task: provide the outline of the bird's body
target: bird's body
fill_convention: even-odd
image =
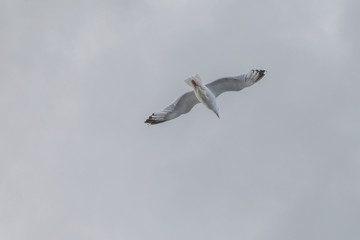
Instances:
[[[168,106],[160,112],[154,113],[144,122],[152,125],[160,123],[173,119],[183,114],[187,113],[198,103],[202,103],[211,110],[219,117],[219,109],[216,102],[216,97],[217,97],[224,92],[229,91],[239,91],[244,88],[250,86],[261,79],[265,74],[265,70],[251,70],[249,73],[234,77],[221,78],[210,83],[205,85],[203,84],[199,75],[192,76],[185,80],[186,83],[191,86],[194,90],[186,93],[181,96]]]
[[[215,113],[219,118],[218,112],[218,108],[215,95],[209,90],[207,86],[203,85],[203,84],[199,75],[198,74],[196,75],[191,77],[185,80],[186,83],[190,86],[194,88],[194,93],[198,100]]]

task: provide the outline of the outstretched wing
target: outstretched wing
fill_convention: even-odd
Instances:
[[[206,85],[216,97],[223,93],[223,92],[232,91],[239,91],[246,87],[250,86],[264,77],[265,73],[265,70],[252,70],[246,74],[243,74],[239,76],[222,78],[214,81]]]
[[[193,90],[184,94],[175,100],[175,101],[160,112],[153,113],[145,122],[151,125],[158,124],[178,117],[183,114],[185,114],[189,112],[195,105],[199,103],[199,101],[196,96]]]

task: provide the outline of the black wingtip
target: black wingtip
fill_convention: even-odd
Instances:
[[[257,78],[256,82],[263,78],[265,76],[266,70],[262,70],[254,69],[256,70],[252,70],[252,71],[257,73],[258,74],[258,78]]]
[[[165,121],[166,120],[161,120],[155,119],[153,116],[156,114],[154,113],[147,118],[149,119],[146,119],[144,123],[148,124],[149,125],[153,125],[161,123]]]

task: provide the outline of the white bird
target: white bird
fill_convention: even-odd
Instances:
[[[146,123],[152,125],[171,120],[189,112],[194,106],[200,102],[202,103],[216,114],[219,119],[219,109],[216,102],[216,97],[217,97],[224,92],[229,91],[239,91],[246,87],[249,87],[264,77],[266,70],[250,70],[248,73],[233,77],[227,77],[216,80],[208,84],[204,85],[199,75],[197,74],[186,79],[185,82],[193,88],[193,91],[189,91],[178,98],[160,112],[153,113],[145,122]]]

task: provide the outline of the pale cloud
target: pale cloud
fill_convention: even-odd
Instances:
[[[1,43],[0,70],[1,149],[0,154],[0,238],[5,239],[231,239],[359,239],[360,233],[356,224],[359,220],[360,181],[358,173],[360,152],[358,148],[360,112],[357,107],[359,83],[356,76],[358,40],[356,1],[230,1],[63,1],[55,3],[15,1],[1,1],[0,18]],[[191,74],[200,73],[206,83],[222,76],[244,73],[253,68],[268,69],[266,77],[255,85],[238,93],[223,94],[218,101],[222,118],[218,119],[202,106],[197,106],[188,114],[163,125],[147,126],[142,122],[153,112],[159,110],[190,88],[182,81]]]

